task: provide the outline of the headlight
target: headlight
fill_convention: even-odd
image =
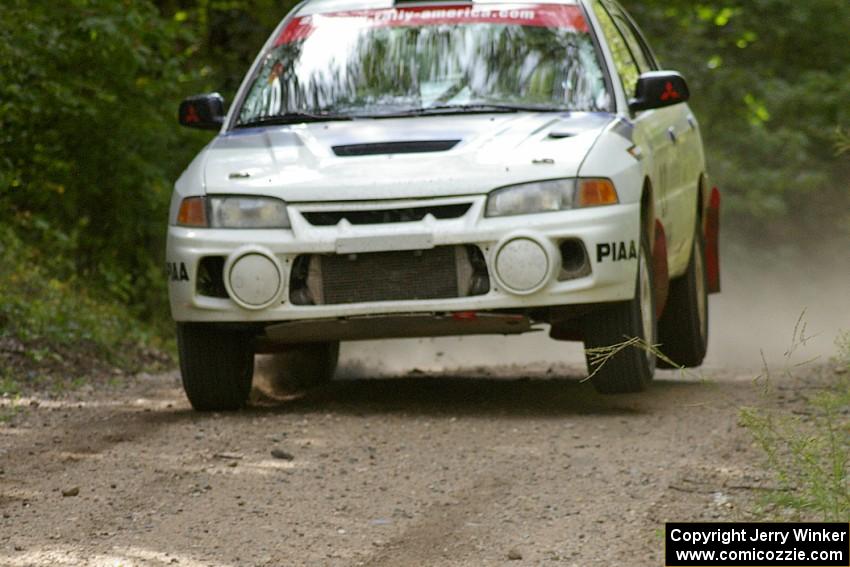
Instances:
[[[276,198],[256,197],[226,196],[228,197],[191,197],[183,200],[178,215],[178,225],[185,226],[221,228],[239,228],[250,229],[273,228],[290,228],[290,224],[285,202]]]
[[[575,179],[561,179],[559,180],[543,181],[511,186],[495,190],[489,194],[486,210],[486,215],[490,217],[516,215],[564,210],[572,208],[575,183]]]
[[[211,226],[218,228],[289,228],[290,224],[285,203],[279,199],[260,197],[209,197],[211,217]]]
[[[486,216],[494,217],[560,211],[575,208],[614,204],[618,202],[617,194],[612,182],[606,179],[558,179],[521,184],[502,188],[492,191],[487,199]]]

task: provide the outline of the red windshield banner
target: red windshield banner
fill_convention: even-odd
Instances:
[[[419,27],[441,25],[474,24],[489,24],[560,28],[585,33],[589,32],[587,22],[579,6],[575,5],[535,5],[458,6],[420,7],[343,11],[294,18],[282,31],[275,43],[275,47],[309,37],[326,20],[329,25],[333,20],[344,19],[355,20],[355,25],[363,27],[387,27],[408,26]]]

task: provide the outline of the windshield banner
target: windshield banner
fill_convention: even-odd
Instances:
[[[584,33],[588,33],[588,26],[583,13],[578,5],[519,5],[500,5],[496,7],[463,5],[459,6],[421,7],[342,11],[294,18],[282,31],[275,43],[275,47],[305,38],[312,34],[315,29],[324,25],[331,27],[334,20],[347,19],[351,21],[346,23],[358,27],[382,27],[405,26],[417,27],[442,25],[489,24],[563,28]]]

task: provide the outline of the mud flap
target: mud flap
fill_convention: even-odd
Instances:
[[[719,247],[720,213],[721,196],[717,187],[713,187],[705,215],[705,224],[704,228],[705,240],[706,274],[708,282],[708,292],[713,294],[721,292],[720,273]]]
[[[669,278],[668,255],[665,230],[661,222],[656,220],[655,227],[655,231],[652,255],[656,312],[656,317],[660,318],[666,305],[669,293]]]

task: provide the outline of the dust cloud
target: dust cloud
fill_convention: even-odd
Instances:
[[[751,371],[756,376],[767,363],[772,370],[808,361],[827,362],[835,353],[835,340],[842,331],[850,331],[850,254],[846,245],[840,254],[811,254],[784,251],[780,248],[756,253],[741,243],[726,242],[722,254],[723,292],[710,298],[710,346],[704,368]],[[545,373],[548,368],[557,367],[560,374],[581,375],[585,370],[582,344],[551,341],[546,331],[513,337],[494,336],[354,342],[343,344],[340,375],[352,377],[395,375],[416,370],[429,372],[474,371],[511,365],[531,374]]]
[[[713,367],[753,368],[762,366],[762,354],[771,367],[815,359],[819,362],[826,362],[836,354],[835,341],[842,332],[850,331],[850,252],[845,241],[835,254],[824,253],[817,247],[808,255],[803,252],[783,252],[779,250],[772,254],[753,256],[748,252],[732,247],[723,266],[723,293],[711,298],[711,342],[707,364]]]

